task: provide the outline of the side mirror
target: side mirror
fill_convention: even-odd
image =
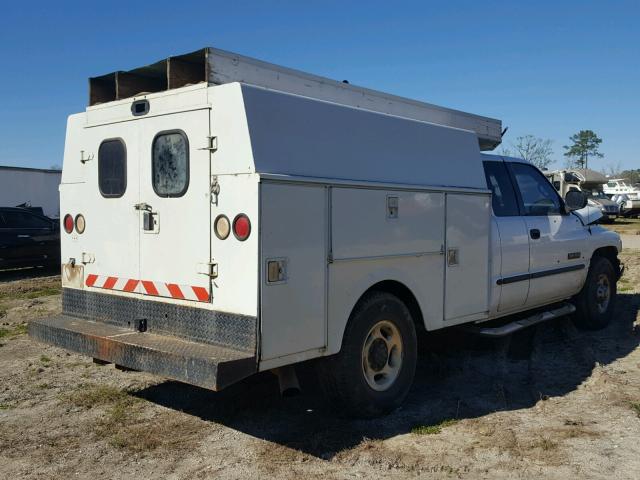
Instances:
[[[583,192],[575,190],[570,190],[565,196],[565,202],[566,206],[569,211],[578,210],[584,208],[587,204],[588,199],[586,194]]]

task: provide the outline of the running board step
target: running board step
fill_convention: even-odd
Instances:
[[[55,317],[35,320],[29,323],[29,336],[38,341],[56,346],[88,356],[103,362],[109,362],[128,369],[143,371],[213,390],[220,390],[257,372],[257,361],[254,354],[228,348],[195,342],[169,336],[138,332],[133,330],[100,322],[95,322],[66,315],[60,315]]]
[[[465,330],[478,335],[490,337],[502,337],[507,336],[525,328],[550,320],[574,313],[576,309],[575,306],[569,303],[565,303],[551,310],[536,313],[528,317],[518,319],[507,324],[496,327],[481,327],[482,324],[474,325],[465,328]]]

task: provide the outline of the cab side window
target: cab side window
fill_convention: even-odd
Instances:
[[[499,216],[518,216],[519,214],[517,199],[507,168],[503,162],[493,161],[487,161],[483,163],[488,188],[492,191],[492,204],[494,215]]]
[[[562,203],[556,191],[543,174],[534,167],[530,165],[518,163],[511,163],[510,167],[521,198],[523,209],[523,214],[529,216],[536,216],[559,215],[562,213]]]

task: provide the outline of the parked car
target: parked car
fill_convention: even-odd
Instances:
[[[601,221],[602,222],[613,222],[620,214],[620,206],[615,202],[606,196],[602,190],[594,189],[592,190],[584,190],[588,199],[588,205],[593,206],[600,209],[603,215]]]
[[[60,234],[58,221],[39,214],[27,208],[17,207],[0,207],[0,269],[19,267],[44,266],[60,265]]]

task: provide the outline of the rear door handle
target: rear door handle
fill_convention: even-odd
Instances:
[[[539,239],[540,237],[540,230],[538,229],[531,229],[530,232],[530,237],[533,239]]]
[[[30,238],[30,235],[22,234],[16,236],[19,238]]]

